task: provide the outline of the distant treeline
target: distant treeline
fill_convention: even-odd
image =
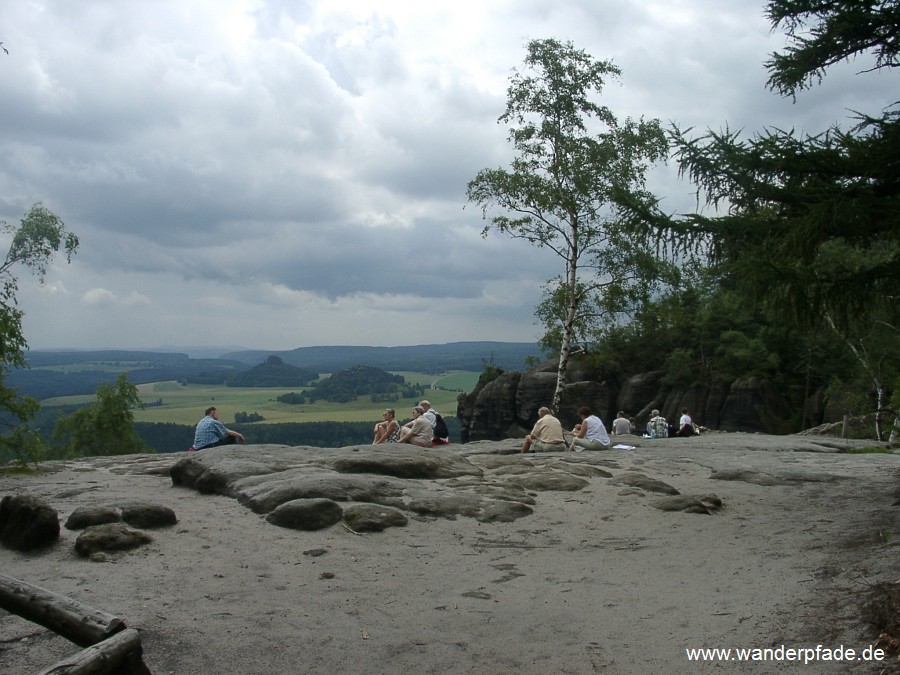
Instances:
[[[248,444],[273,444],[293,446],[340,447],[372,443],[372,429],[376,420],[367,422],[325,422],[266,424],[228,424],[229,428],[236,430],[243,434]],[[191,445],[194,437],[194,426],[169,423],[135,422],[134,427],[139,436],[157,453],[185,452]],[[57,417],[61,414],[70,414],[76,407],[64,409],[54,409],[53,414],[44,414],[36,429],[48,444],[53,445],[52,435]],[[460,438],[459,420],[455,417],[445,417],[452,442],[458,443]],[[10,457],[0,457],[0,464],[5,464],[14,458]]]
[[[532,343],[464,342],[442,345],[425,345],[402,347],[312,347],[283,352],[254,351],[236,353],[215,359],[190,357],[186,354],[115,350],[91,351],[30,351],[25,354],[30,368],[9,370],[3,384],[37,400],[65,396],[94,394],[101,383],[113,383],[120,372],[127,371],[130,383],[140,384],[170,380],[203,384],[226,384],[237,387],[250,386],[299,387],[317,378],[319,373],[334,373],[363,364],[388,371],[415,371],[434,374],[457,370],[481,372],[487,363],[508,370],[522,370],[528,359],[538,357],[541,351]],[[70,367],[69,371],[48,369]]]
[[[315,447],[340,447],[371,443],[374,420],[370,422],[318,422],[271,424],[229,425],[230,428],[240,432],[249,444],[275,444],[293,446],[303,445]],[[153,423],[137,422],[134,426],[140,437],[159,454],[187,450],[193,441],[195,427],[168,423]],[[444,418],[450,432],[451,441],[458,443],[460,437],[458,420],[455,416]]]
[[[520,343],[481,341],[473,341],[434,345],[424,345],[389,347],[355,346],[327,346],[305,347],[287,351],[264,351],[256,350],[224,354],[221,358],[255,364],[271,355],[277,355],[286,363],[315,370],[319,372],[335,372],[360,364],[364,364],[390,371],[414,371],[428,373],[440,373],[454,370],[481,371],[486,363],[491,363],[505,370],[524,370],[531,359],[543,360],[537,343]]]
[[[419,398],[424,395],[424,387],[407,384],[403,376],[389,373],[379,368],[361,365],[357,365],[336,373],[320,382],[316,382],[313,388],[306,393],[305,397],[311,403],[320,400],[339,403],[343,403],[355,400],[359,396],[370,396],[373,402],[390,402],[405,398]],[[295,401],[301,404],[305,404],[302,396]],[[290,402],[279,397],[279,401]]]
[[[247,369],[246,363],[217,359],[160,359],[155,361],[144,359],[129,360],[124,355],[113,359],[73,361],[76,357],[67,352],[55,355],[39,353],[28,353],[29,369],[12,369],[5,376],[5,385],[16,389],[22,394],[41,400],[49,398],[95,393],[100,384],[114,382],[120,372],[127,371],[129,380],[133,385],[172,380],[182,380],[205,373],[216,372],[220,384],[227,374],[243,371]],[[58,367],[78,364],[95,364],[98,368],[67,371],[38,369],[42,367]],[[132,355],[130,351],[121,353]]]

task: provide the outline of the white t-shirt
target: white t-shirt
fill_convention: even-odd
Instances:
[[[610,445],[610,439],[605,427],[600,419],[593,414],[584,419],[584,423],[587,427],[584,438],[587,440],[595,440],[606,446]]]

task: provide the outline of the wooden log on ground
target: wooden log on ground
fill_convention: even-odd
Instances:
[[[125,624],[121,619],[66,597],[16,579],[0,574],[0,608],[43,626],[82,647],[94,645],[125,629]]]
[[[111,673],[126,675],[149,675],[150,671],[146,667],[142,660],[142,649],[138,630],[128,628],[95,645],[88,647],[77,654],[65,659],[43,671],[38,675],[100,675]]]

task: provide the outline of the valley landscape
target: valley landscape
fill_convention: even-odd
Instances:
[[[9,380],[21,393],[39,399],[42,408],[36,424],[48,440],[58,417],[93,402],[96,388],[126,373],[130,382],[135,384],[144,407],[133,411],[138,432],[155,452],[183,451],[192,440],[192,428],[209,405],[217,405],[222,421],[257,441],[331,445],[364,441],[370,438],[372,424],[379,420],[385,407],[396,408],[398,419],[411,419],[410,408],[425,397],[449,420],[452,439],[460,440],[455,419],[458,395],[473,389],[486,363],[505,368],[523,368],[528,358],[534,359],[540,353],[535,345],[523,343],[474,342],[392,348],[366,347],[315,347],[279,352],[247,351],[227,353],[194,358],[183,352],[111,351],[40,351],[28,353],[30,368],[10,372]],[[416,392],[401,392],[386,400],[374,400],[371,394],[352,395],[341,401],[320,399],[299,405],[280,402],[277,397],[295,393],[308,395],[315,385],[338,373],[362,365],[398,375]],[[234,386],[222,383],[224,377],[236,377],[266,363],[267,359],[277,359],[291,377],[291,369],[301,368],[315,377],[311,382],[295,378],[291,385],[269,386]],[[234,421],[237,414],[260,416],[261,420],[251,423]]]

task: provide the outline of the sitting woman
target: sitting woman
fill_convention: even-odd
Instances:
[[[583,449],[594,450],[604,450],[610,447],[611,442],[605,427],[600,419],[594,415],[589,407],[583,406],[576,411],[583,421],[572,430],[573,438],[568,451],[579,451]]]
[[[384,420],[376,424],[374,428],[374,437],[373,444],[394,443],[398,442],[400,431],[400,425],[395,419],[395,410],[388,408],[383,413]]]

